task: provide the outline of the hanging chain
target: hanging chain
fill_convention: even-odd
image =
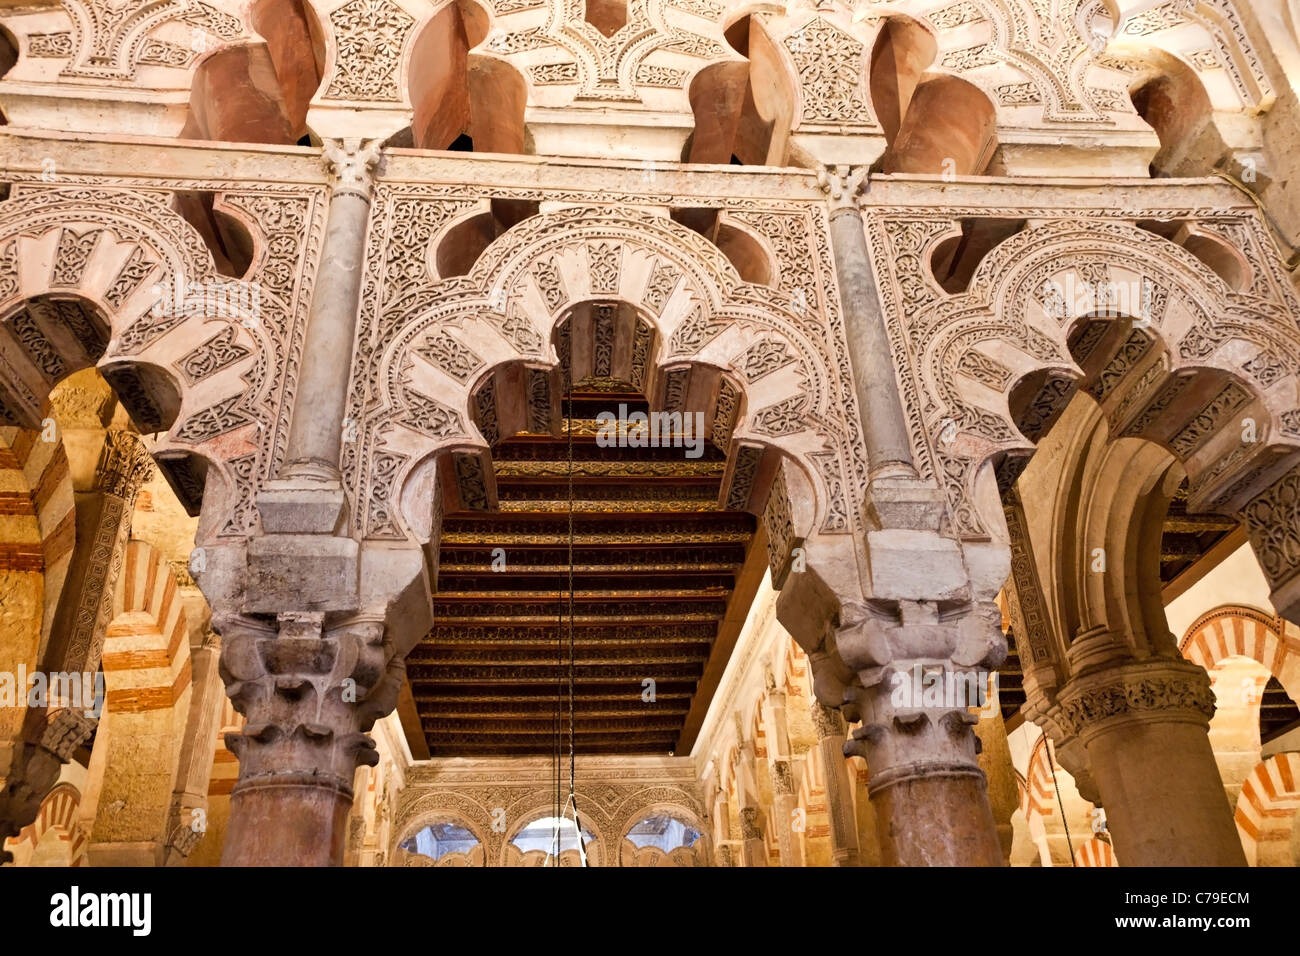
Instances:
[[[575,568],[574,545],[574,468],[572,419],[573,411],[572,383],[567,391],[569,423],[567,430],[568,446],[568,522],[569,626],[568,630],[569,648],[569,736],[570,766],[569,793],[572,801],[575,791],[576,752],[575,745],[575,670],[574,621],[575,605],[574,590]]]
[[[568,442],[568,507],[569,621],[568,635],[569,643],[569,791],[566,809],[571,808],[581,864],[585,868],[588,864],[576,800],[576,723],[575,702],[576,666],[575,643],[575,604],[574,507],[575,501],[574,478],[573,431],[573,396],[570,375],[566,370],[568,413],[568,425],[566,429]]]
[[[558,583],[557,596],[556,659],[557,664],[554,706],[553,710],[552,743],[553,800],[551,853],[546,865],[558,865],[561,848],[561,835],[563,807],[561,793],[561,761],[562,747],[561,712],[563,697],[563,675],[564,603],[563,593],[564,581],[562,576]],[[568,438],[570,461],[572,456],[572,420],[571,377],[569,368],[563,367],[563,383],[567,400],[567,415],[565,419],[565,427]],[[570,588],[572,583],[572,550],[570,546]]]
[[[559,865],[562,843],[563,815],[571,809],[581,864],[585,868],[588,864],[576,800],[576,697],[575,606],[575,568],[573,414],[573,399],[570,369],[566,367],[564,371],[565,402],[566,406],[565,426],[567,442],[568,548],[568,698],[569,720],[569,783],[567,800],[561,805],[561,781],[560,774],[562,685],[558,685],[553,720],[552,760],[554,776],[554,805],[552,851],[548,865]],[[561,593],[557,616],[557,663],[563,668],[564,602]]]

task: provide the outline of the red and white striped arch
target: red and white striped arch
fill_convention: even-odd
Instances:
[[[1276,677],[1293,700],[1300,700],[1300,629],[1273,615],[1243,605],[1224,605],[1207,612],[1191,625],[1179,645],[1185,658],[1211,671],[1229,657],[1243,657],[1256,661]]]
[[[1113,849],[1110,844],[1098,838],[1094,837],[1081,844],[1075,852],[1075,865],[1079,867],[1118,867],[1119,865]]]
[[[35,820],[26,826],[14,840],[8,842],[6,848],[14,853],[15,863],[32,866],[60,866],[79,867],[85,864],[88,837],[78,818],[82,794],[72,785],[65,782],[55,785],[43,800]]]
[[[74,499],[68,461],[61,441],[43,441],[42,432],[10,427],[0,427],[0,540],[0,572],[43,573],[43,631],[48,629],[71,558],[75,539]]]
[[[1261,762],[1243,784],[1235,812],[1235,819],[1248,859],[1254,866],[1297,866],[1296,851],[1292,850],[1294,828],[1300,803],[1300,752],[1286,752],[1272,756]]]
[[[162,554],[146,542],[132,539],[127,545],[115,595],[114,616],[107,629],[102,660],[109,712],[118,715],[174,708],[192,683],[188,638],[188,624],[174,576]]]

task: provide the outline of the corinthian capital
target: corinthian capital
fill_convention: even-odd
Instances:
[[[331,186],[334,194],[350,193],[369,200],[374,191],[374,170],[381,156],[381,142],[377,140],[346,139],[339,141],[326,139],[322,144],[324,161],[331,178]]]
[[[95,476],[95,487],[103,492],[128,500],[133,500],[141,487],[153,474],[152,458],[140,438],[133,433],[118,429],[112,429],[106,432]]]
[[[222,635],[220,669],[231,701],[247,720],[241,734],[226,734],[226,744],[240,758],[240,786],[268,784],[296,775],[297,780],[327,781],[350,794],[353,774],[359,764],[374,765],[378,759],[374,743],[366,734],[377,718],[394,708],[405,671],[391,641],[386,641],[383,618],[356,617],[327,626],[324,613],[281,613],[277,626],[245,618],[213,618]]]
[[[846,211],[858,211],[858,197],[867,183],[868,167],[864,166],[853,167],[840,165],[818,171],[818,183],[823,192],[827,194],[833,215]]]

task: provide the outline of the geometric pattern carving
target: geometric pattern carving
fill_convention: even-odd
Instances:
[[[789,498],[783,473],[778,471],[770,489],[763,516],[764,526],[766,530],[768,554],[773,586],[778,589],[783,586],[794,560],[793,550],[802,544],[802,540],[795,536]]]
[[[1069,397],[1076,366],[1060,340],[1072,334],[1071,351],[1095,368],[1096,352],[1114,321],[1078,323],[1080,303],[1040,302],[1042,293],[1080,283],[1101,293],[1083,305],[1094,312],[1098,297],[1111,314],[1133,310],[1114,298],[1129,285],[1140,288],[1141,322],[1091,383],[1115,425],[1127,435],[1140,434],[1171,442],[1178,454],[1192,455],[1252,399],[1255,379],[1244,376],[1239,356],[1219,358],[1232,338],[1257,343],[1289,365],[1300,365],[1300,334],[1278,318],[1300,306],[1284,279],[1269,280],[1270,299],[1252,295],[1249,309],[1230,303],[1210,270],[1173,243],[1119,221],[1115,210],[1067,208],[1034,210],[1043,223],[1009,237],[985,256],[964,294],[945,297],[936,294],[927,259],[952,222],[980,215],[1003,215],[1007,210],[975,206],[931,210],[922,218],[904,209],[866,207],[872,263],[881,277],[882,301],[898,368],[914,368],[916,379],[899,379],[918,468],[925,475],[933,467],[947,493],[954,530],[961,536],[983,537],[986,518],[974,504],[974,478],[981,464],[1010,454],[1026,455]],[[969,358],[985,341],[1028,358],[1018,377],[1033,369],[1052,372],[1032,406],[1011,423],[999,399],[972,391],[951,369],[975,372],[977,362]],[[1167,417],[1207,365],[1220,370],[1230,383],[1171,439]],[[1239,240],[1253,266],[1277,276],[1258,223],[1244,218]],[[1164,329],[1172,322],[1191,331],[1179,342],[1167,341]],[[1152,348],[1158,348],[1163,362],[1151,363]]]
[[[191,416],[173,430],[172,436],[175,440],[195,444],[205,441],[244,425],[248,422],[247,418],[234,409],[242,396],[236,395]]]
[[[748,503],[763,455],[763,446],[743,442],[737,449],[735,466],[731,483],[726,496],[726,509],[734,511],[744,510]]]
[[[774,436],[782,436],[796,433],[808,427],[805,411],[808,399],[804,396],[794,396],[761,410],[754,414],[751,426],[753,430],[759,433]]]
[[[608,243],[588,244],[587,249],[591,290],[595,293],[618,293],[621,267],[621,247]]]

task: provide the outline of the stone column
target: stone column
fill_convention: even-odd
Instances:
[[[733,773],[736,788],[741,830],[741,857],[744,867],[764,867],[768,865],[766,845],[762,833],[763,822],[758,789],[753,771],[755,756],[753,741],[745,739],[742,733],[738,738]],[[738,714],[736,720],[739,734],[741,721]]]
[[[256,499],[264,535],[249,542],[249,562],[255,574],[283,583],[275,598],[247,609],[267,613],[298,609],[339,610],[356,606],[356,587],[347,577],[357,560],[357,543],[343,534],[347,524],[347,503],[341,480],[340,461],[346,423],[344,417],[348,397],[371,199],[374,188],[373,170],[380,158],[379,142],[348,141],[323,143],[325,164],[331,176],[331,198],[303,350],[303,358],[281,472],[258,492]],[[297,592],[292,604],[278,600],[284,591]]]
[[[39,668],[45,674],[59,671],[93,675],[98,672],[106,631],[111,618],[117,578],[130,534],[131,518],[138,491],[152,473],[152,459],[137,435],[120,429],[107,430],[97,451],[88,448],[88,455],[69,454],[74,477],[76,543]],[[61,773],[61,767],[94,732],[98,717],[88,715],[85,708],[69,709],[51,699],[49,709],[30,708],[25,717],[22,732],[0,801],[0,839],[16,834],[34,820],[40,804]]]
[[[1014,837],[1012,818],[1019,805],[1019,793],[1004,720],[995,694],[991,700],[991,708],[986,708],[974,730],[980,742],[979,763],[986,776],[991,805],[1001,845],[1004,862],[1009,866]]]
[[[192,696],[178,763],[178,772],[169,811],[165,865],[182,865],[207,828],[208,793],[214,761],[218,724],[223,706],[224,690],[219,671],[220,640],[216,634],[209,632],[201,646],[191,650]]]
[[[859,866],[859,852],[857,826],[852,794],[852,785],[843,751],[846,740],[846,731],[841,713],[813,699],[811,703],[812,717],[817,736],[819,756],[825,770],[827,808],[830,827],[832,857],[836,866]]]
[[[895,365],[856,195],[866,183],[867,167],[838,167],[832,171],[824,171],[818,176],[831,201],[830,229],[850,360],[852,364],[871,478],[916,478],[911,443],[897,386]]]
[[[283,613],[274,625],[247,618],[220,621],[224,644],[219,665],[231,700],[247,720],[240,734],[227,734],[225,743],[240,759],[239,780],[233,788],[222,865],[338,865],[342,862],[356,767],[379,763],[375,744],[366,733],[378,718],[394,708],[405,671],[381,616],[354,615],[336,622],[319,612]]]
[[[869,466],[863,508],[867,578],[864,595],[839,595],[839,607],[823,615],[826,621],[839,620],[825,651],[844,668],[832,681],[819,676],[818,698],[840,705],[846,719],[862,723],[845,746],[845,754],[863,756],[870,770],[870,792],[885,865],[999,865],[1002,861],[984,776],[977,763],[978,744],[967,700],[954,700],[953,689],[982,684],[1007,653],[998,615],[989,569],[968,570],[967,550],[943,529],[947,506],[942,489],[918,478],[889,338],[857,198],[868,176],[864,168],[838,167],[820,176],[830,201],[831,235]],[[921,673],[935,677],[942,690],[937,699],[920,695]]]
[[[730,811],[727,801],[727,793],[719,780],[715,785],[712,802],[713,838],[717,866],[735,866],[734,854],[737,848],[732,839],[729,815]],[[720,768],[714,772],[721,773]]]
[[[1045,723],[1052,738],[1077,741],[1085,752],[1095,793],[1079,789],[1084,798],[1103,806],[1116,855],[1122,866],[1246,866],[1246,860],[1207,733],[1214,706],[1209,678],[1203,668],[1180,659],[1156,658],[1140,661],[1127,660],[1067,680],[1045,712],[1031,699],[1028,715]]]
[[[786,693],[776,689],[771,675],[769,674],[766,700],[764,705],[766,722],[768,729],[768,757],[773,788],[773,814],[782,866],[797,867],[802,865],[802,852],[793,830],[793,814],[797,804],[796,785],[796,762],[791,755],[786,714]]]
[[[220,560],[209,560],[199,582],[213,609],[212,627],[223,637],[219,669],[233,706],[247,721],[240,733],[226,735],[225,743],[240,763],[223,850],[222,865],[341,865],[356,767],[378,763],[377,749],[367,733],[377,719],[393,709],[404,678],[404,657],[431,625],[430,594],[421,547],[413,541],[364,543],[352,538],[340,463],[373,177],[380,146],[353,140],[323,146],[333,188],[283,469],[255,494],[262,532],[248,542],[246,555],[225,545],[212,545]]]
[[[282,476],[337,481],[360,292],[365,262],[365,243],[373,185],[371,172],[381,156],[378,141],[347,140],[339,143],[327,140],[323,144],[324,156],[333,178],[327,222],[310,315]]]
[[[940,622],[937,609],[925,601],[900,601],[900,623],[857,621],[839,629],[836,646],[858,676],[858,682],[846,691],[845,717],[861,723],[845,746],[845,754],[864,757],[870,772],[869,788],[884,865],[933,866],[1001,866],[1003,859],[984,774],[978,764],[979,742],[972,730],[979,717],[969,708],[977,701],[975,689],[987,680],[988,668],[1001,661],[992,634],[1001,640],[1001,630],[984,611],[999,615],[996,606],[969,611],[954,622]]]

